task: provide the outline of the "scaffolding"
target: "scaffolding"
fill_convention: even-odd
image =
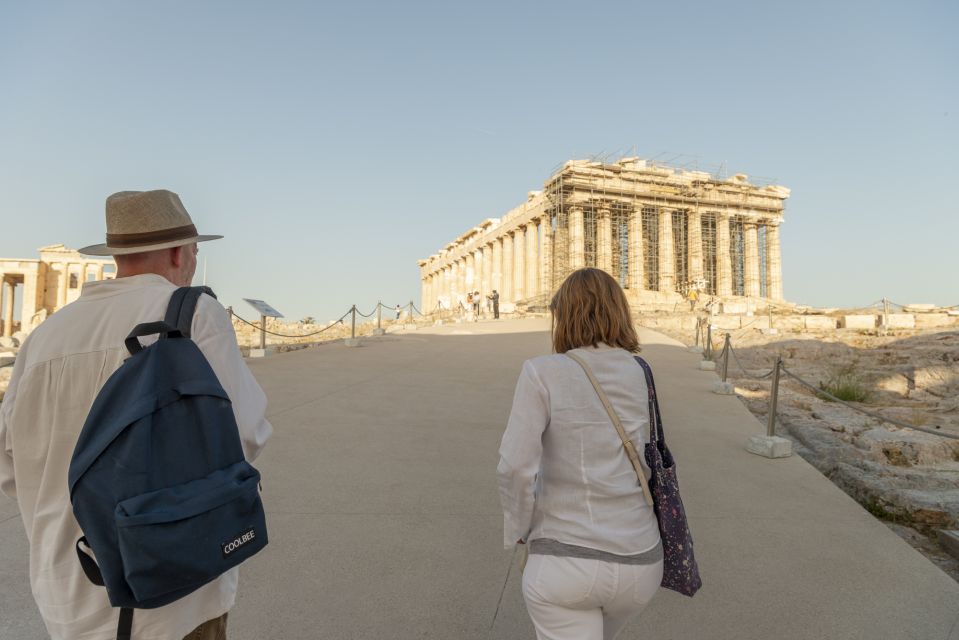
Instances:
[[[575,261],[570,248],[569,211],[574,206],[583,212],[583,241],[581,263],[586,266],[598,266],[603,256],[611,274],[628,291],[638,284],[642,290],[658,293],[663,301],[671,294],[686,294],[692,287],[711,296],[723,295],[746,296],[752,290],[746,278],[757,270],[759,295],[766,297],[770,292],[766,228],[762,223],[762,215],[778,222],[788,190],[763,191],[773,183],[763,178],[748,180],[741,174],[728,177],[724,165],[705,171],[698,161],[677,162],[684,157],[675,155],[666,162],[629,157],[616,159],[612,153],[585,160],[568,161],[555,169],[544,187],[551,253],[542,280],[551,293],[568,276]],[[759,264],[747,273],[747,225],[756,225],[758,247],[750,246],[754,259],[758,248]],[[608,247],[598,239],[600,215],[609,215],[610,240]],[[698,212],[698,230],[690,230],[690,211]],[[693,252],[688,242],[697,239],[702,245]],[[750,198],[761,201],[758,206],[749,203]],[[670,241],[670,246],[664,249],[660,241]],[[630,238],[631,228],[639,237]]]

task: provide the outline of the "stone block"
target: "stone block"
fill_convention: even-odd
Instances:
[[[782,458],[792,456],[792,442],[788,439],[776,436],[754,435],[747,438],[746,450],[751,453],[769,458]]]
[[[21,346],[26,339],[28,334],[22,331],[17,331],[12,334],[12,337],[16,343],[17,346]]]
[[[0,349],[6,349],[8,350],[17,348],[19,345],[12,337],[0,336]]]
[[[372,330],[371,335],[376,336],[380,336],[385,335],[386,331],[384,329],[378,328]]]
[[[801,331],[805,328],[804,316],[789,315],[791,316],[778,316],[774,318],[774,324],[777,329],[784,331]]]
[[[16,356],[14,352],[9,351],[0,352],[0,366],[5,366],[11,364],[15,362]]]
[[[935,328],[952,326],[956,324],[956,319],[951,316],[947,313],[929,313],[927,314],[918,314],[914,316],[915,322],[917,328]]]
[[[347,338],[343,340],[346,347],[357,347],[361,346],[360,338]]]
[[[722,310],[723,314],[746,314],[750,309],[749,305],[744,302],[722,302]]]
[[[688,351],[692,353],[701,354],[703,353],[703,347],[702,347],[698,345],[695,345],[688,348]]]
[[[840,328],[862,330],[875,329],[877,325],[877,315],[857,314],[855,315],[845,315],[840,317],[839,324]]]
[[[833,330],[837,328],[837,319],[830,316],[806,316],[804,319],[805,328],[808,330]]]
[[[886,317],[886,326],[893,329],[902,328],[911,329],[916,327],[915,315],[909,314],[897,313],[899,314],[888,314]]]
[[[701,360],[699,363],[699,370],[706,371],[716,371],[716,362],[709,360]]]
[[[712,392],[719,395],[735,395],[735,388],[733,384],[729,382],[723,382],[722,380],[714,382]]]
[[[734,315],[716,315],[711,318],[711,325],[712,323],[714,333],[718,330],[737,330],[741,328],[742,324],[742,317]]]
[[[251,348],[249,356],[251,358],[258,358],[265,357],[272,354],[276,352],[272,347],[268,347],[264,349],[256,348]]]
[[[938,535],[938,539],[941,547],[948,553],[957,559],[959,559],[959,530],[939,530]]]

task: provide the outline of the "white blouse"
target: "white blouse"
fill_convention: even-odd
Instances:
[[[511,414],[500,448],[498,475],[501,501],[504,512],[504,547],[511,548],[519,541],[546,538],[621,555],[631,555],[651,549],[661,540],[653,508],[647,505],[633,469],[608,414],[580,365],[563,354],[536,357],[525,362],[516,389]],[[589,364],[642,458],[649,435],[647,388],[642,369],[628,351],[601,344],[596,348],[588,347],[574,350]]]

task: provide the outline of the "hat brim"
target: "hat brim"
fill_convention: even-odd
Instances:
[[[225,236],[219,235],[199,235],[193,237],[161,243],[131,247],[111,247],[106,244],[89,245],[78,250],[79,253],[87,255],[102,256],[127,255],[177,247],[195,243],[221,239]]]

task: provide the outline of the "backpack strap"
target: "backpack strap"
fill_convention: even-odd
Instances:
[[[205,293],[215,299],[216,295],[209,287],[203,286],[195,287],[181,287],[176,290],[171,297],[164,320],[168,324],[178,329],[183,337],[190,338],[193,317],[200,295]]]
[[[76,544],[76,551],[82,568],[88,579],[94,584],[98,586],[104,586],[104,581],[100,570],[95,560],[89,555],[81,549],[81,544],[90,547],[85,536],[79,538]],[[134,609],[130,608],[120,608],[117,630],[117,640],[131,640],[132,636],[132,626]]]

